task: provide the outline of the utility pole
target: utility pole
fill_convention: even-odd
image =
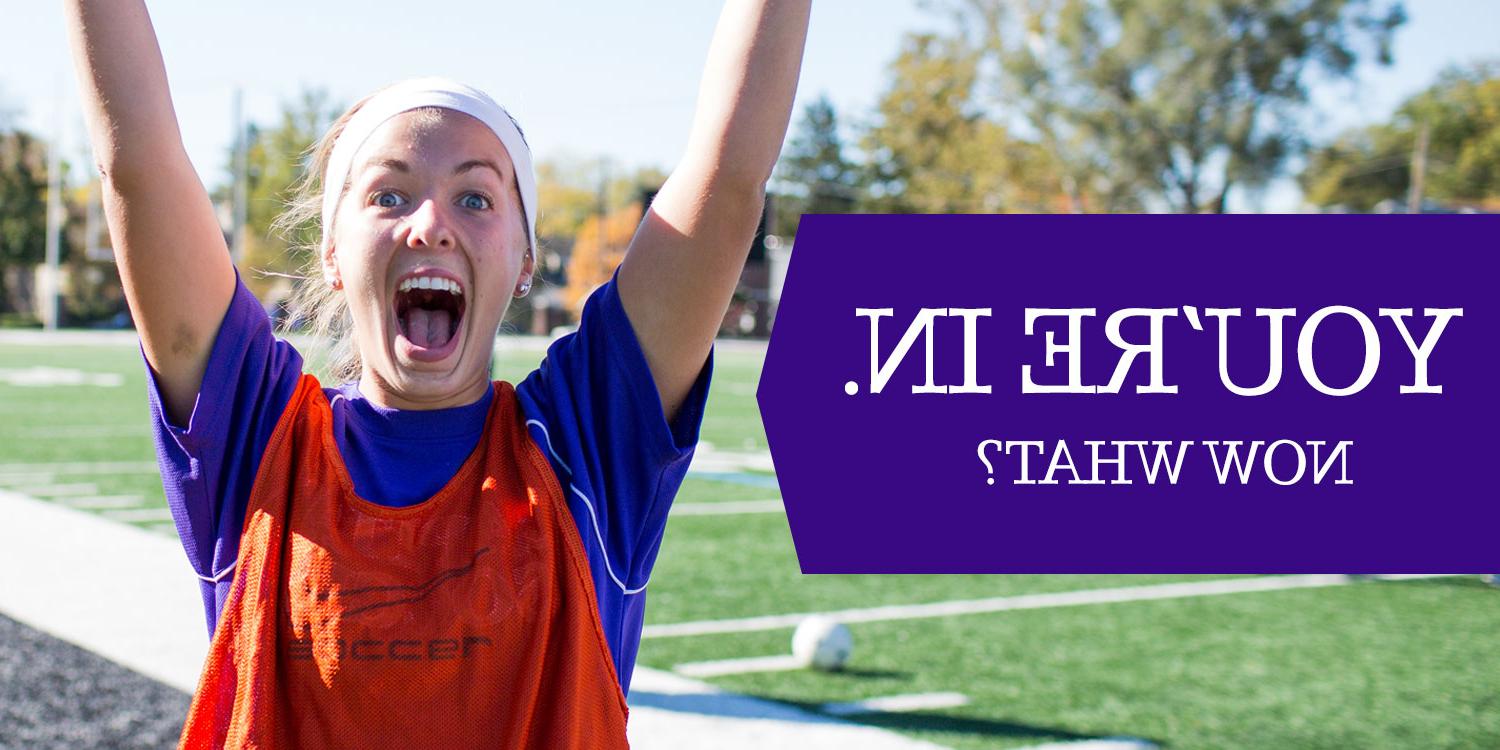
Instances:
[[[1410,170],[1411,174],[1407,204],[1407,213],[1412,214],[1421,213],[1430,134],[1430,125],[1424,121],[1419,130],[1413,152]]]
[[[233,103],[233,118],[235,130],[234,182],[233,187],[233,212],[231,246],[231,259],[237,265],[243,261],[245,254],[245,239],[247,219],[247,162],[248,140],[243,115],[243,90],[236,87]]]
[[[44,273],[42,314],[45,330],[54,331],[59,327],[59,310],[58,301],[60,290],[60,236],[62,220],[62,170],[61,157],[62,145],[65,141],[66,102],[63,93],[60,75],[57,89],[57,122],[53,140],[49,145],[45,253],[46,268]]]

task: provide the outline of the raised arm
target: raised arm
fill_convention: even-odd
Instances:
[[[170,97],[164,65],[143,0],[69,0],[64,3],[71,49],[93,148],[103,179],[103,202],[124,288],[150,366],[156,373],[167,411],[175,423],[183,424],[192,412],[216,333],[233,294],[235,278],[225,241],[207,194],[184,150]]]
[[[811,0],[728,0],[722,12],[711,45],[699,91],[695,117],[685,155],[656,197],[632,242],[619,271],[619,295],[643,348],[668,419],[673,419],[703,365],[740,277],[763,207],[765,185],[776,163],[790,118],[807,29]]]

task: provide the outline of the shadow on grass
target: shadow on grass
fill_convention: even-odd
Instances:
[[[1023,739],[1033,742],[1064,742],[1107,739],[1125,737],[1125,733],[1084,733],[1065,728],[1009,721],[958,716],[934,711],[915,712],[872,712],[842,717],[845,721],[901,732],[942,732],[985,737]],[[814,714],[822,708],[819,704],[782,701]],[[1161,748],[1168,746],[1164,741],[1131,735],[1131,739],[1144,741]]]
[[[673,694],[633,691],[628,695],[631,708],[651,708],[668,711],[742,719],[761,719],[812,724],[852,723],[900,732],[942,732],[992,738],[1022,739],[1034,742],[1052,742],[1096,740],[1123,737],[1122,733],[1085,733],[1064,728],[1016,722],[957,716],[930,711],[916,712],[877,712],[837,717],[824,714],[820,703],[780,700],[750,695],[717,693]],[[1163,747],[1168,746],[1158,739],[1132,737]]]
[[[907,680],[912,677],[912,673],[903,671],[890,670],[850,668],[847,667],[827,673],[831,676],[836,677],[843,676],[858,679],[882,679]]]
[[[1451,587],[1478,590],[1485,589],[1495,590],[1495,586],[1486,582],[1479,574],[1429,578],[1388,581],[1381,581],[1387,585],[1394,584],[1415,587]]]

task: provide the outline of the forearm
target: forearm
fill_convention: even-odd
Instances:
[[[96,160],[108,179],[117,182],[145,171],[167,159],[186,159],[169,92],[164,62],[143,0],[69,0],[64,3],[70,45]]]
[[[636,332],[656,384],[666,418],[672,419],[702,368],[742,270],[762,210],[764,187],[776,162],[790,119],[810,11],[810,0],[729,0],[721,15],[708,56],[686,155],[657,195],[619,270],[620,299]]]
[[[164,64],[142,0],[69,0],[65,3],[70,43],[96,159],[103,174],[103,202],[122,281],[148,361],[157,374],[168,413],[182,424],[192,412],[218,325],[234,292],[235,275],[223,236],[208,195],[185,152],[170,99]]]
[[[790,119],[807,31],[811,0],[731,0],[724,7],[714,34],[699,89],[697,108],[685,157],[678,171],[729,189],[760,190],[769,178],[780,151]]]

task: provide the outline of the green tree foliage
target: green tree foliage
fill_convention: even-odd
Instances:
[[[101,186],[98,179],[90,179],[87,183],[63,190],[63,203],[66,217],[63,223],[60,245],[65,281],[61,290],[60,310],[63,326],[79,326],[109,319],[119,313],[128,312],[117,265],[104,257],[91,257],[86,250],[93,246],[109,247],[109,233],[102,215],[102,208],[95,203],[96,214],[95,237],[89,238],[87,231],[89,224],[87,217],[91,201],[98,202]],[[71,172],[71,165],[65,162],[64,176]]]
[[[1081,210],[1104,211],[1162,208],[1180,212],[1225,211],[1232,190],[1260,188],[1283,171],[1288,160],[1306,147],[1299,116],[1308,102],[1308,80],[1348,78],[1366,53],[1387,64],[1393,32],[1406,19],[1401,4],[1387,0],[953,0],[945,5],[959,22],[957,39],[971,36],[993,75],[995,102],[1020,118],[1055,160],[1072,205]]]
[[[601,182],[603,204],[609,211],[628,204],[639,204],[643,191],[659,189],[667,175],[655,168],[642,168],[631,171],[617,169],[598,159],[585,159],[564,155],[539,162],[536,166],[539,205],[538,236],[543,245],[561,243],[569,246],[587,222],[597,217],[601,210]]]
[[[1014,138],[981,99],[983,51],[965,39],[925,33],[907,35],[896,60],[890,66],[891,82],[877,104],[875,121],[865,132],[861,143],[867,159],[865,168],[868,191],[859,208],[873,212],[979,213],[1056,210],[1061,189],[1060,173],[1049,153],[1035,144]]]
[[[1420,129],[1429,129],[1427,166],[1423,195],[1438,202],[1469,203],[1500,207],[1500,61],[1447,70],[1432,86],[1403,103],[1389,122],[1348,131],[1329,145],[1312,153],[1300,180],[1308,201],[1316,205],[1366,212],[1385,200],[1405,201],[1410,186],[1412,157]]]
[[[285,287],[275,274],[295,275],[301,271],[310,258],[292,248],[316,237],[314,226],[308,225],[295,229],[289,237],[272,232],[272,224],[292,197],[292,189],[310,163],[309,149],[344,108],[331,102],[327,93],[321,90],[306,90],[293,101],[284,103],[279,121],[272,128],[253,124],[248,127],[246,165],[247,199],[244,255],[240,260],[242,278],[251,289],[263,298],[284,295]],[[232,193],[233,184],[221,186],[215,197],[226,202]],[[234,153],[230,151],[230,166],[233,171]]]
[[[802,213],[847,213],[853,210],[863,193],[861,168],[847,157],[836,110],[828,96],[824,95],[804,107],[802,116],[777,166],[775,178],[777,190],[773,233],[785,236],[794,236]]]
[[[667,175],[655,168],[640,168],[632,171],[613,168],[602,160],[561,156],[539,162],[536,166],[539,204],[538,235],[542,264],[538,286],[566,284],[564,296],[570,306],[576,295],[591,290],[593,285],[607,280],[619,260],[613,253],[617,250],[621,255],[633,234],[635,224],[620,230],[618,216],[631,215],[638,224],[641,214],[641,201],[646,192],[660,189]],[[604,234],[608,239],[601,244],[598,224],[602,211],[610,217]],[[575,273],[582,273],[584,278],[574,281]],[[590,259],[579,259],[580,251]],[[621,241],[619,231],[627,231]]]
[[[1003,129],[986,117],[976,96],[979,54],[961,39],[944,38],[931,34],[909,34],[903,41],[901,51],[890,66],[891,82],[877,103],[875,120],[861,142],[866,153],[869,196],[861,208],[878,212],[992,212],[1002,209],[1003,171],[998,162],[1006,140]]]
[[[583,224],[598,214],[600,201],[597,183],[601,173],[597,163],[568,159],[543,160],[536,165],[539,203],[538,231],[539,241],[545,245],[554,239],[569,242],[577,235]]]
[[[16,303],[6,286],[6,277],[16,269],[25,269],[43,260],[46,238],[47,170],[48,156],[45,143],[20,129],[0,133],[0,311],[13,311]]]

